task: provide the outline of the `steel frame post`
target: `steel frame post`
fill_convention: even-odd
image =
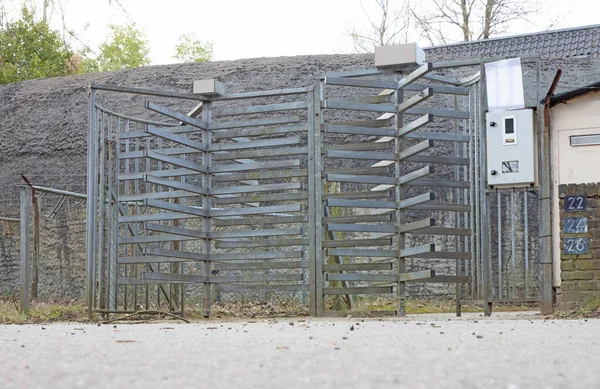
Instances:
[[[395,186],[396,208],[396,226],[397,230],[396,237],[396,243],[397,257],[396,270],[398,278],[396,291],[397,299],[397,314],[400,316],[406,316],[406,283],[400,279],[400,276],[406,272],[406,259],[401,256],[401,252],[405,247],[405,235],[400,229],[405,222],[405,216],[403,211],[400,206],[400,202],[404,199],[404,195],[403,186],[400,182],[400,178],[404,173],[404,163],[397,158],[394,163],[395,176],[398,181]],[[401,136],[399,136],[399,131],[404,125],[404,114],[400,112],[396,112],[394,121],[396,133],[394,140],[394,150],[397,155],[404,149],[404,142]],[[402,88],[397,88],[394,93],[394,102],[397,108],[404,100],[404,92]],[[401,74],[395,78],[398,83],[401,79]]]
[[[480,66],[480,88],[479,101],[480,107],[479,111],[480,139],[480,158],[479,162],[480,166],[479,172],[480,186],[479,184],[481,202],[480,209],[481,220],[480,224],[481,242],[482,291],[484,307],[484,316],[491,316],[492,310],[492,305],[490,301],[491,289],[491,258],[490,235],[489,203],[488,199],[486,178],[487,166],[486,133],[486,119],[485,115],[486,109],[486,102],[485,67],[482,63]]]
[[[313,100],[314,105],[313,140],[314,172],[313,189],[308,191],[313,194],[314,198],[313,202],[314,208],[309,210],[309,217],[315,222],[308,221],[313,230],[314,240],[314,272],[310,277],[314,279],[315,289],[315,303],[316,316],[323,316],[325,309],[324,305],[323,282],[323,263],[326,257],[324,253],[323,242],[323,204],[322,200],[323,186],[322,174],[323,166],[323,157],[321,152],[322,144],[322,127],[324,119],[322,113],[322,106],[324,100],[323,87],[323,79],[317,78],[314,83]],[[313,175],[310,174],[309,181]],[[309,129],[309,138],[311,138],[310,133]]]
[[[202,294],[202,313],[204,317],[210,317],[212,304],[211,297],[211,281],[203,283]],[[202,207],[209,216],[203,218],[202,225],[202,230],[207,233],[211,233],[211,221],[210,214],[212,206],[211,202],[212,200],[210,195],[202,195]],[[202,109],[202,120],[206,123],[210,123],[212,118],[211,106],[211,102],[204,102]],[[202,153],[202,164],[210,171],[212,159],[211,153],[207,152]],[[211,134],[210,130],[206,129],[202,131],[202,143],[208,147],[211,145]],[[211,262],[207,260],[202,262],[202,272],[208,279],[211,275]],[[205,188],[212,188],[211,176],[208,172],[203,174],[202,179],[202,186]],[[209,258],[211,251],[211,239],[205,238],[203,244],[203,253]]]
[[[88,198],[87,205],[86,236],[86,292],[85,290],[88,320],[92,319],[95,271],[96,237],[96,231],[97,183],[97,140],[95,116],[95,90],[92,88],[89,93],[88,100],[88,126],[88,150],[87,183],[87,194]]]
[[[27,314],[29,313],[30,305],[31,266],[30,243],[31,232],[30,225],[31,217],[30,213],[31,209],[31,195],[32,191],[29,186],[23,186],[20,190],[20,312]]]
[[[316,206],[316,195],[317,187],[316,183],[315,138],[316,124],[319,119],[319,111],[317,104],[320,106],[320,99],[316,92],[318,88],[314,88],[313,91],[308,93],[308,197],[308,213],[309,217],[308,232],[309,244],[308,265],[309,263],[308,276],[309,292],[308,296],[309,300],[309,312],[311,316],[316,316],[317,312],[316,297],[318,292],[316,281],[316,264],[318,256],[316,249],[316,229],[315,227],[317,223],[315,210]],[[314,80],[315,84],[320,81]]]
[[[539,255],[541,271],[541,287],[540,291],[541,309],[541,314],[551,314],[553,311],[553,297],[552,230],[552,208],[551,195],[552,191],[551,172],[551,151],[550,128],[543,120],[544,111],[544,106],[541,102],[540,90],[541,60],[538,58],[536,62],[536,69],[538,113],[537,121],[538,131],[538,154],[540,179],[539,196]]]

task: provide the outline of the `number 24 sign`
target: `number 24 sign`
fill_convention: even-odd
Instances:
[[[580,195],[570,195],[564,197],[564,208],[565,212],[572,212],[585,211],[587,207],[587,200],[586,196]]]

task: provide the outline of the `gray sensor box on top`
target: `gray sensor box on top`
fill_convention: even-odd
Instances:
[[[408,43],[406,44],[394,45],[375,47],[375,66],[379,69],[399,71],[408,71],[413,70],[425,63],[425,51],[415,43]]]
[[[211,96],[220,96],[225,94],[225,89],[224,84],[213,79],[207,79],[205,80],[195,80],[193,83],[193,93],[196,94]]]

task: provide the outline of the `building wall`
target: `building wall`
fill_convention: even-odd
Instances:
[[[579,217],[588,219],[588,233],[566,234],[562,232],[562,222],[560,226],[558,243],[560,251],[556,251],[559,257],[561,285],[560,292],[557,296],[557,303],[560,308],[569,309],[587,304],[591,301],[600,299],[600,183],[595,182],[584,184],[563,184],[558,186],[558,195],[560,200],[556,202],[560,208],[558,215],[561,219],[567,217]],[[589,241],[589,252],[578,255],[562,253],[566,238],[587,237]],[[564,213],[564,195],[581,195],[587,197],[587,210],[580,212],[574,212]]]
[[[594,92],[570,100],[551,108],[552,167],[553,193],[553,246],[554,286],[561,286],[561,244],[559,236],[560,232],[560,216],[559,189],[562,184],[600,182],[600,145],[574,147],[570,145],[570,136],[575,135],[600,134],[600,93]]]

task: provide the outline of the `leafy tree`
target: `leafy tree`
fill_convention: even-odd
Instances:
[[[213,44],[210,42],[203,42],[195,38],[194,34],[184,34],[179,37],[178,43],[176,46],[176,53],[173,58],[177,59],[185,63],[198,62],[208,62],[212,60],[213,56]]]
[[[24,6],[21,10],[21,17],[16,21],[7,23],[0,31],[0,85],[24,80],[67,75],[73,73],[69,63],[72,53],[64,43],[57,32],[51,29],[45,21],[36,22],[33,13]]]
[[[83,61],[83,72],[107,72],[130,68],[146,66],[150,64],[150,60],[148,56],[150,50],[148,41],[142,32],[130,25],[124,26],[110,25],[111,35],[111,40],[100,45],[99,50],[99,55],[95,58],[88,58]]]

